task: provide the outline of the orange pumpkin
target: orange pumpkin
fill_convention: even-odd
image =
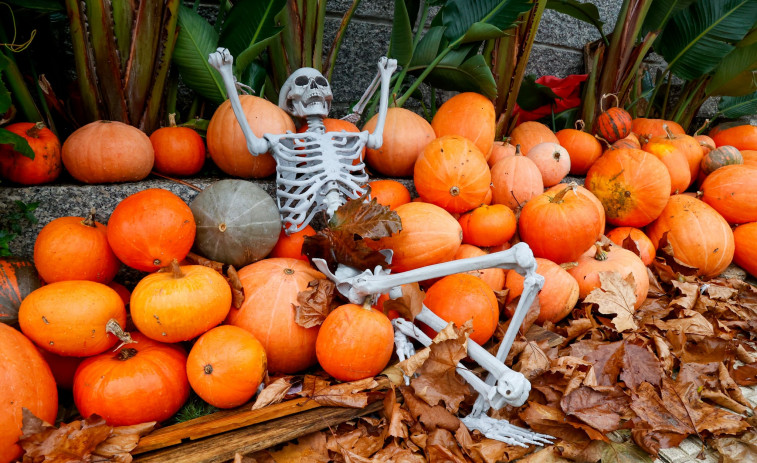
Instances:
[[[483,155],[473,143],[462,137],[454,135],[447,135],[429,142],[415,164],[413,178],[416,190],[426,201],[441,207],[449,212],[464,212],[482,204],[488,192],[491,181],[491,172]]]
[[[749,166],[737,165],[732,165],[720,168],[708,175],[701,186],[702,195],[701,199],[711,206],[725,218],[730,224],[737,224],[757,221],[757,168]]]
[[[411,198],[409,190],[401,183],[395,180],[387,179],[369,181],[371,198],[375,198],[378,203],[388,207],[393,210],[400,205],[411,202]]]
[[[489,157],[491,151],[496,129],[495,110],[492,101],[480,94],[472,92],[464,92],[453,96],[439,107],[432,120],[431,125],[438,139],[446,135],[458,135],[471,141],[485,157]]]
[[[14,461],[22,455],[22,448],[16,443],[22,434],[22,409],[26,408],[37,417],[48,423],[54,423],[57,415],[58,407],[58,393],[55,381],[49,367],[38,350],[29,339],[15,329],[0,322],[0,363],[3,367],[0,371],[0,462],[7,463]]]
[[[594,121],[593,130],[594,134],[602,138],[611,144],[627,136],[631,133],[632,125],[632,120],[631,116],[627,111],[620,107],[611,107],[605,111],[601,112]]]
[[[672,246],[675,257],[685,264],[698,269],[696,274],[708,278],[718,276],[732,261],[734,253],[734,243],[733,232],[724,218],[714,209],[702,201],[688,195],[673,195],[659,217],[647,227],[646,232],[655,247],[659,249],[661,238],[666,234],[668,243]]]
[[[310,281],[326,277],[301,260],[288,258],[268,258],[241,268],[238,273],[246,298],[239,309],[231,308],[227,319],[228,323],[242,328],[253,334],[262,344],[266,353],[269,371],[283,373],[295,373],[314,365],[317,361],[315,349],[318,327],[304,328],[295,322],[295,305],[297,305],[297,294],[307,288]]]
[[[565,318],[574,309],[579,297],[579,288],[577,282],[562,267],[547,259],[536,257],[537,273],[544,277],[544,284],[538,295],[540,310],[536,323],[540,325],[547,321],[556,323]],[[517,297],[521,295],[523,291],[524,278],[515,271],[507,271],[506,286],[508,290],[507,303],[509,304]],[[508,317],[514,314],[513,306],[508,306]]]
[[[203,400],[218,408],[232,408],[243,404],[252,398],[266,375],[267,365],[265,350],[260,342],[248,331],[232,325],[222,325],[214,328],[206,332],[196,341],[187,357],[187,376],[191,387]]]
[[[311,236],[317,234],[311,225],[307,225],[302,230],[288,235],[283,228],[280,234],[277,243],[269,254],[269,257],[280,257],[300,259],[306,262],[309,262],[308,258],[302,252],[302,247],[306,236]]]
[[[170,271],[153,273],[143,278],[134,289],[131,295],[130,306],[131,318],[138,330],[148,337],[157,341],[171,343],[191,340],[224,321],[230,310],[232,301],[231,289],[223,276],[218,272],[208,267],[197,265],[180,266],[175,260],[170,267]]]
[[[57,386],[61,389],[72,390],[75,373],[78,367],[84,359],[83,357],[70,357],[57,355],[39,347],[36,347],[49,366]]]
[[[489,286],[492,290],[496,291],[503,290],[505,283],[505,270],[500,268],[488,268],[486,269],[476,270],[465,272],[480,279]],[[487,252],[475,246],[468,244],[462,244],[459,248],[454,257],[454,260],[458,260],[486,255]]]
[[[686,155],[680,149],[674,145],[665,137],[654,137],[642,147],[643,150],[652,154],[664,163],[670,176],[671,182],[671,190],[669,194],[684,193],[692,181],[691,172]]]
[[[19,323],[23,333],[41,347],[55,354],[67,356],[89,356],[98,354],[112,347],[118,339],[106,330],[108,322],[113,319],[123,328],[126,323],[126,311],[122,300],[116,291],[103,284],[84,280],[71,280],[52,283],[35,290],[24,299],[19,310]]]
[[[703,156],[716,148],[714,140],[710,137],[706,135],[695,135],[694,138],[699,144],[703,151]]]
[[[641,145],[638,137],[632,132],[624,138],[618,140],[608,147],[608,150],[623,149],[641,149]]]
[[[137,128],[121,122],[100,120],[88,124],[78,129],[69,136],[63,144],[61,152],[62,161],[67,171],[76,179],[85,183],[110,183],[142,180],[151,172],[154,162],[154,151],[148,136]]]
[[[512,210],[507,206],[500,204],[493,205],[483,205],[461,216],[458,220],[461,226],[463,234],[463,243],[471,244],[484,247],[497,246],[509,241],[514,235],[517,227],[517,220]]]
[[[634,243],[641,259],[645,266],[649,266],[654,261],[656,250],[653,244],[647,235],[641,229],[630,227],[618,227],[608,232],[605,236],[619,246],[624,247],[624,242],[629,239]]]
[[[710,136],[718,147],[726,145],[733,146],[739,150],[757,150],[757,126],[747,125],[740,125],[722,130],[715,133],[710,132]]]
[[[34,261],[40,276],[48,283],[66,280],[89,280],[107,284],[114,278],[121,265],[109,244],[107,238],[106,226],[95,221],[94,208],[87,218],[77,217],[60,217],[46,224],[39,233],[34,245]]]
[[[519,222],[520,239],[530,246],[536,257],[542,257],[557,263],[562,263],[576,260],[581,253],[595,242],[604,230],[604,216],[597,204],[598,202],[591,192],[580,186],[559,184],[528,202],[521,211]]]
[[[210,156],[218,167],[227,174],[244,178],[262,178],[275,173],[276,163],[270,152],[253,157],[248,150],[246,141],[228,100],[219,106],[213,115],[209,123],[206,135],[207,148]],[[283,134],[288,131],[295,132],[295,126],[290,116],[282,109],[265,99],[250,95],[240,95],[241,105],[246,118],[254,134],[258,137],[263,137],[265,133],[276,134]]]
[[[204,165],[206,154],[204,140],[192,128],[176,126],[175,116],[172,112],[169,116],[169,126],[160,128],[153,132],[149,137],[153,147],[155,156],[154,169],[159,172],[167,175],[186,176],[198,173]]]
[[[646,267],[640,257],[630,251],[614,244],[604,248],[598,243],[591,247],[578,258],[577,265],[568,269],[568,273],[577,281],[579,289],[579,296],[582,300],[592,291],[600,287],[599,272],[617,272],[624,278],[630,273],[634,277],[636,299],[635,308],[639,308],[646,298],[649,287],[649,280]]]
[[[692,182],[697,178],[700,168],[700,164],[705,153],[699,141],[693,137],[685,134],[674,134],[666,123],[663,128],[667,131],[665,137],[668,142],[680,150],[685,156],[689,166],[691,181]]]
[[[551,187],[561,182],[570,171],[571,160],[567,150],[556,143],[541,143],[531,148],[527,156],[530,159],[537,165],[542,175],[542,179],[545,187]]]
[[[506,141],[494,141],[492,147],[490,154],[487,160],[487,162],[491,168],[500,160],[506,157],[514,155],[516,150],[515,146],[509,143],[509,137]]]
[[[534,121],[527,121],[514,128],[510,135],[512,145],[520,145],[521,152],[524,156],[528,154],[531,148],[541,143],[547,142],[559,144],[559,141],[553,131],[544,124]]]
[[[85,359],[76,371],[73,390],[74,403],[82,416],[87,417],[96,414],[102,417],[112,426],[127,426],[152,421],[162,422],[176,414],[188,398],[190,388],[188,383],[186,366],[187,356],[183,348],[176,344],[166,344],[155,341],[137,332],[131,332],[134,343],[127,344],[114,353],[108,352]]]
[[[602,203],[606,212],[608,222],[615,225],[640,227],[648,224],[657,218],[667,203],[671,188],[668,170],[662,162],[651,154],[644,151],[631,149],[610,150],[593,164],[587,173],[585,185]]]
[[[190,208],[183,200],[168,190],[153,188],[130,195],[117,205],[110,217],[107,228],[108,242],[119,260],[128,266],[142,271],[151,272],[167,265],[174,259],[181,261],[188,254],[194,241],[196,230],[196,224]]]
[[[744,165],[755,166],[757,167],[757,150],[742,150],[741,153]]]
[[[320,365],[328,374],[341,381],[354,381],[376,376],[387,366],[394,349],[394,332],[390,319],[379,310],[354,304],[344,304],[330,312],[320,327],[316,342],[316,354]]]
[[[383,135],[383,143],[380,149],[367,148],[365,158],[366,164],[379,173],[393,177],[407,177],[412,175],[414,164],[427,144],[436,138],[435,132],[429,123],[422,116],[403,108],[394,107],[388,108]],[[372,133],[375,129],[378,121],[378,113],[364,125],[363,129]]]
[[[22,122],[5,126],[4,129],[24,138],[29,144],[34,154],[34,159],[29,158],[18,152],[13,150],[11,144],[0,144],[0,176],[14,182],[26,185],[33,185],[46,183],[54,181],[60,174],[62,169],[61,158],[61,146],[57,136],[40,122],[36,123]]]
[[[33,291],[39,288],[43,284],[38,275],[34,265],[31,261],[24,259],[12,257],[0,257],[0,324],[4,324],[15,325],[18,321],[18,310],[24,298]]]
[[[530,159],[522,155],[518,145],[515,155],[504,158],[495,164],[491,169],[492,187],[492,203],[505,205],[516,211],[533,198],[541,194],[544,190],[542,175],[535,163]]]
[[[603,153],[602,145],[596,137],[589,133],[583,131],[584,123],[580,120],[576,122],[576,129],[569,128],[558,131],[556,135],[560,145],[568,151],[570,163],[570,169],[569,171],[571,175],[585,175],[588,170],[591,166]]]
[[[748,224],[744,224],[736,227],[733,233],[735,245],[734,262],[753,276],[757,277],[757,222],[753,222]]]
[[[640,118],[636,118],[632,120],[632,132],[638,136],[642,145],[650,139],[654,137],[665,136],[667,133],[664,127],[666,125],[672,134],[685,134],[685,131],[677,122],[660,119]]]

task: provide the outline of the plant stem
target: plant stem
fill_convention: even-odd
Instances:
[[[652,94],[649,101],[645,117],[650,117],[652,111],[654,107],[655,100],[660,89],[665,83],[665,76],[669,79],[671,78],[669,68],[666,68],[663,73],[660,77],[660,85],[655,81],[655,86]]]
[[[34,100],[29,90],[26,86],[22,75],[18,67],[14,58],[7,52],[0,52],[0,59],[6,60],[7,64],[4,72],[6,82],[20,109],[27,121],[33,122],[44,121],[43,117],[38,109]]]
[[[318,5],[315,40],[313,55],[313,67],[316,69],[322,69],[323,53],[323,37],[325,24],[326,4],[326,0],[319,0]]]
[[[314,37],[315,23],[318,13],[318,0],[307,0],[307,3],[305,7],[304,24],[302,62],[302,67],[314,67],[313,59],[315,51],[313,43]]]
[[[58,137],[58,133],[48,105],[39,83],[39,79],[34,64],[30,63],[32,75],[34,80],[34,86],[41,105],[46,117],[46,124],[49,129]]]
[[[214,26],[214,29],[217,34],[220,34],[221,28],[225,20],[226,16],[229,10],[229,0],[221,0],[220,2],[216,19]]]
[[[667,118],[666,117],[666,113],[668,100],[670,96],[670,92],[672,85],[672,77],[673,76],[669,75],[663,100],[660,117],[663,119]]]
[[[327,79],[330,80],[333,73],[333,70],[336,64],[337,56],[346,32],[348,26],[357,8],[361,2],[361,0],[353,0],[352,4],[344,14],[338,30],[328,52],[326,66],[324,74]]]
[[[396,101],[396,107],[402,107],[407,100],[423,81],[444,58],[451,51],[462,42],[462,37],[445,48],[430,64],[429,64],[410,86],[408,90],[398,99]]]

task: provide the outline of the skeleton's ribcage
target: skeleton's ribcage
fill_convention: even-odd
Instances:
[[[293,233],[301,230],[309,223],[318,211],[327,210],[332,201],[336,198],[342,203],[348,198],[354,199],[364,194],[366,190],[363,186],[368,181],[360,155],[367,139],[367,132],[359,133],[333,132],[322,134],[306,132],[298,134],[290,133],[283,135],[266,135],[277,163],[277,201],[282,221],[288,233]]]

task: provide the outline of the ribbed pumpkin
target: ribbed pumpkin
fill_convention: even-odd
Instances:
[[[747,125],[741,125],[732,127],[709,134],[714,141],[717,147],[728,145],[733,146],[739,150],[757,150],[757,126]]]
[[[559,143],[559,141],[554,133],[550,128],[540,122],[532,121],[527,121],[514,128],[510,135],[510,142],[514,145],[520,145],[520,150],[523,155],[527,155],[531,148],[538,144],[546,142]]]
[[[123,328],[126,322],[126,312],[123,301],[116,291],[103,284],[84,280],[71,280],[48,284],[34,291],[23,300],[19,310],[19,323],[23,333],[41,347],[55,354],[67,356],[89,356],[98,354],[112,347],[118,339],[106,330],[108,322],[113,319]]]
[[[270,152],[254,156],[248,151],[245,138],[228,100],[218,107],[211,119],[207,129],[206,138],[208,152],[215,163],[221,170],[230,175],[245,178],[262,178],[275,173],[276,163]],[[254,134],[260,138],[266,133],[275,134],[283,134],[287,132],[296,130],[294,123],[289,115],[276,105],[262,98],[250,95],[240,95],[241,105],[247,120]]]
[[[757,150],[742,150],[741,153],[743,160],[743,164],[746,165],[753,166],[757,167]]]
[[[154,170],[169,175],[186,176],[198,173],[204,165],[206,154],[204,141],[197,132],[188,127],[177,127],[174,114],[169,115],[169,126],[163,127],[156,130],[149,137],[153,147],[155,157]]]
[[[622,108],[618,107],[612,107],[602,112],[595,118],[593,129],[594,134],[605,140],[610,144],[627,136],[631,133],[632,125],[632,119],[630,114]]]
[[[33,291],[42,286],[42,282],[39,277],[34,265],[31,261],[24,259],[12,257],[0,257],[0,324],[4,324],[15,325],[18,321],[18,310],[24,298]]]
[[[15,329],[0,323],[0,384],[0,462],[7,463],[14,461],[22,455],[22,448],[16,443],[22,434],[22,409],[26,408],[37,417],[49,423],[54,423],[57,415],[58,405],[58,393],[55,381],[49,367],[38,350],[29,339]]]
[[[148,136],[136,127],[117,121],[100,120],[88,124],[76,130],[64,141],[61,153],[62,161],[66,169],[74,178],[85,183],[110,183],[142,180],[151,172],[154,162],[154,150]]]
[[[112,426],[127,426],[152,421],[165,421],[176,413],[186,401],[189,395],[189,386],[186,369],[187,355],[181,346],[156,342],[138,332],[131,332],[134,342],[123,346],[116,352],[107,352],[84,360],[76,371],[73,390],[74,402],[82,416],[87,417],[96,414],[102,417]]]
[[[733,232],[724,218],[710,206],[702,201],[688,195],[675,195],[670,197],[668,203],[658,218],[647,227],[646,232],[657,249],[664,233],[667,233],[667,241],[672,247],[675,257],[685,264],[698,269],[697,274],[706,277],[714,277],[720,274],[732,262],[734,251],[734,243]]]
[[[608,147],[608,150],[625,149],[641,149],[641,145],[638,137],[632,132],[624,138],[618,140]]]
[[[483,203],[488,192],[491,181],[491,173],[483,155],[473,143],[467,139],[456,135],[446,135],[431,141],[425,148],[415,164],[413,178],[416,190],[426,201],[441,207],[449,212],[465,212]]]
[[[502,245],[513,237],[517,228],[517,218],[510,208],[501,204],[496,204],[492,205],[482,205],[463,215],[458,220],[463,232],[463,242],[469,244],[485,247]]]
[[[447,135],[457,135],[465,138],[473,142],[485,158],[489,157],[496,131],[495,110],[491,100],[480,94],[472,92],[464,92],[453,96],[439,107],[432,120],[431,124],[437,138]]]
[[[506,141],[494,141],[492,147],[489,157],[487,158],[487,162],[491,168],[500,160],[506,157],[514,155],[516,151],[516,147],[509,143],[509,137]]]
[[[685,131],[677,122],[660,119],[640,118],[636,118],[632,120],[632,132],[638,136],[642,144],[646,143],[650,138],[661,136],[665,136],[667,133],[664,127],[666,124],[671,133],[676,134],[685,134]]]
[[[505,284],[505,277],[506,273],[504,269],[498,268],[488,268],[486,269],[470,271],[465,273],[478,277],[493,290],[498,291],[503,289]],[[458,260],[463,259],[482,256],[487,254],[487,252],[480,248],[469,244],[462,244],[459,248],[454,257],[454,260]]]
[[[422,116],[403,108],[393,107],[388,108],[383,135],[383,145],[378,149],[367,148],[365,158],[366,164],[376,171],[387,176],[396,177],[408,177],[412,175],[414,164],[427,144],[436,138],[435,132],[429,123]],[[364,125],[363,129],[372,133],[375,129],[378,121],[378,113]]]
[[[187,375],[192,389],[206,402],[218,408],[232,408],[243,404],[253,397],[268,371],[265,351],[261,343],[249,332],[236,326],[223,325],[214,328],[203,334],[194,344],[187,358]]]
[[[61,157],[61,146],[57,136],[40,122],[36,123],[22,122],[2,127],[6,130],[24,138],[29,144],[35,156],[31,159],[12,149],[12,144],[0,144],[0,176],[14,182],[26,185],[33,185],[51,182],[59,176],[62,170]]]
[[[376,376],[387,366],[394,349],[394,332],[390,319],[379,310],[354,304],[346,304],[338,307],[329,313],[319,330],[316,342],[316,352],[319,364],[331,376],[341,381],[354,381]]]
[[[462,230],[457,220],[445,210],[430,203],[418,202],[412,202],[397,207],[395,211],[400,217],[402,224],[402,230],[390,236],[367,244],[376,249],[391,249],[393,254],[391,267],[394,273],[401,272],[451,260],[462,242]]]
[[[536,257],[537,273],[544,277],[544,284],[538,295],[540,310],[536,323],[540,325],[547,321],[556,323],[565,318],[574,309],[579,297],[579,287],[574,278],[560,266],[549,260]],[[511,304],[512,300],[521,295],[523,291],[524,278],[514,270],[507,271],[506,286],[508,290],[507,303]],[[507,310],[508,316],[512,316],[514,311]]]
[[[308,282],[326,277],[301,260],[288,258],[269,258],[251,264],[238,271],[245,295],[245,300],[240,309],[232,308],[227,319],[228,323],[242,328],[252,333],[262,344],[266,352],[269,372],[295,373],[314,365],[317,361],[315,349],[318,327],[304,328],[295,322],[295,307],[298,293],[308,288]]]
[[[653,244],[647,235],[641,229],[630,227],[618,227],[606,233],[606,237],[612,241],[617,245],[625,248],[624,242],[629,239],[632,241],[639,252],[640,257],[645,266],[649,266],[654,261],[656,250]]]
[[[744,160],[740,151],[734,147],[729,145],[725,145],[713,150],[712,150],[701,159],[701,169],[705,176],[710,174],[720,168],[726,166],[743,164]]]
[[[671,187],[670,194],[683,193],[691,183],[691,172],[686,155],[680,149],[674,145],[665,137],[654,137],[641,147],[643,150],[652,154],[664,163],[671,178]]]
[[[87,218],[77,217],[62,217],[55,219],[44,226],[37,236],[34,246],[34,261],[37,269],[43,280],[49,283],[66,280],[89,280],[107,284],[114,278],[121,265],[109,244],[107,238],[106,226],[95,221],[94,208]]]
[[[736,227],[733,233],[734,237],[735,245],[734,262],[753,276],[757,277],[757,222],[745,224]]]
[[[517,146],[515,155],[504,158],[496,163],[491,169],[492,187],[492,203],[506,205],[512,209],[516,210],[544,191],[543,176],[534,162],[521,154],[519,147]]]
[[[604,229],[604,216],[596,198],[591,192],[577,185],[559,184],[528,202],[521,211],[519,223],[520,238],[530,246],[535,256],[545,258],[557,263],[574,261],[599,238]]]
[[[536,145],[529,151],[527,157],[533,161],[537,166],[542,175],[542,179],[545,187],[551,187],[561,182],[570,171],[571,161],[568,151],[557,143],[551,143],[547,142]]]
[[[612,224],[638,227],[646,225],[657,218],[667,203],[670,191],[670,177],[664,164],[653,155],[640,150],[626,149],[607,151],[601,158],[597,160],[587,173],[585,185],[602,203],[606,212],[608,222]]]
[[[628,250],[616,245],[604,246],[597,243],[581,255],[577,261],[577,265],[568,269],[568,273],[577,281],[579,289],[579,296],[582,300],[593,290],[600,287],[599,272],[618,272],[624,279],[630,272],[634,276],[636,298],[635,308],[639,308],[646,298],[649,287],[649,280],[646,267],[640,257]]]
[[[243,180],[227,179],[214,182],[195,197],[189,206],[196,224],[196,235],[193,248],[202,256],[240,268],[248,264],[261,259],[268,255],[276,244],[282,226],[277,205],[267,192],[253,183]]]
[[[169,271],[152,273],[143,278],[132,291],[130,303],[131,318],[138,330],[148,337],[157,341],[171,343],[191,340],[224,321],[231,307],[232,299],[231,290],[225,278],[218,272],[208,267],[197,265],[179,266],[175,260],[171,265]]]
[[[180,198],[168,190],[153,188],[130,195],[117,205],[110,217],[107,228],[108,242],[119,260],[128,266],[142,271],[151,272],[167,265],[174,259],[181,261],[188,253],[192,246],[196,231],[195,221],[189,206]]]
[[[738,224],[757,221],[757,168],[749,166],[736,165],[722,167],[708,175],[701,186],[702,195],[701,199],[715,209],[731,224]]]
[[[587,132],[583,131],[584,125],[583,121],[576,121],[576,129],[569,128],[558,131],[556,135],[560,145],[568,151],[570,162],[570,169],[569,171],[571,175],[585,175],[588,170],[595,161],[602,155],[603,151],[602,145],[596,137]]]

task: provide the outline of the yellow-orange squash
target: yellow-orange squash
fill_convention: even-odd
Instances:
[[[536,323],[541,325],[546,321],[556,323],[569,315],[577,303],[579,296],[579,288],[577,282],[562,267],[547,259],[536,257],[537,273],[544,277],[544,284],[538,296],[540,311]],[[514,270],[509,270],[506,277],[506,286],[508,290],[507,301],[509,305],[514,299],[522,294],[524,278]],[[508,317],[513,315],[508,309]]]
[[[439,107],[432,120],[431,125],[437,137],[442,137],[446,135],[459,135],[473,142],[483,155],[488,158],[490,154],[496,131],[495,110],[492,101],[480,94],[472,92],[464,92],[456,95],[445,102]]]
[[[757,221],[757,168],[751,166],[737,165],[731,165],[722,167],[708,175],[701,186],[702,200],[711,206],[717,211],[731,224],[737,224]]]
[[[735,242],[734,262],[753,276],[757,277],[757,222],[753,222],[748,224],[744,224],[736,227],[733,233]]]
[[[414,164],[427,144],[436,138],[435,132],[429,123],[421,116],[407,109],[395,107],[396,108],[388,108],[383,135],[383,145],[378,149],[367,148],[365,158],[366,164],[379,173],[393,177],[408,177],[412,175]],[[375,129],[378,121],[378,115],[374,115],[362,128],[372,133]]]

